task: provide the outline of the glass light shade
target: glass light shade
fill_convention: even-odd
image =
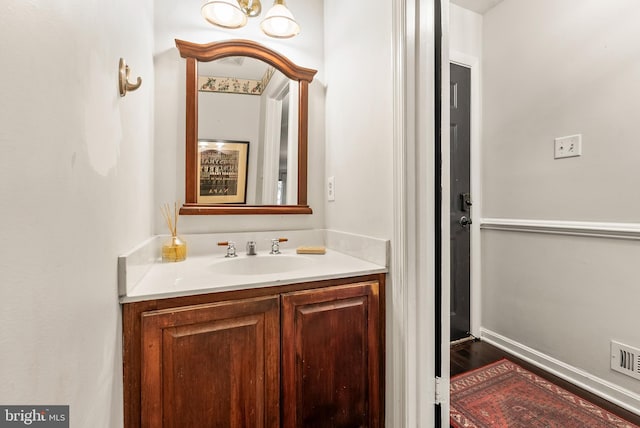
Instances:
[[[269,36],[277,38],[290,38],[296,36],[300,31],[300,27],[293,17],[291,13],[286,7],[283,0],[276,0],[274,5],[267,13],[265,18],[261,23],[261,28],[263,32]]]
[[[211,1],[206,1],[201,8],[201,14],[209,23],[226,28],[239,28],[245,26],[248,19],[246,15],[239,6],[236,0],[215,0]]]

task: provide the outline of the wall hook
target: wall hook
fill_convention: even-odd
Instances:
[[[124,59],[120,57],[119,66],[119,88],[120,96],[124,97],[128,91],[133,91],[137,90],[140,86],[142,82],[141,77],[137,77],[137,83],[129,83],[129,77],[130,71],[129,66],[127,66]]]

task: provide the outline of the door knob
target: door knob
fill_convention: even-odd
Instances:
[[[462,216],[459,220],[459,224],[464,227],[468,226],[468,225],[472,224],[472,219],[465,216]]]

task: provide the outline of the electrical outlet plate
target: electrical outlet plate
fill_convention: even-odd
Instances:
[[[554,143],[554,159],[559,159],[564,158],[581,156],[582,143],[581,138],[581,134],[574,135],[555,138]]]
[[[332,176],[328,178],[327,189],[327,195],[328,201],[335,201],[335,178],[336,177]]]

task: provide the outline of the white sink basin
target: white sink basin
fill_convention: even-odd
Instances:
[[[296,255],[268,255],[262,256],[250,256],[224,259],[209,266],[216,273],[226,275],[259,275],[272,274],[300,270],[310,266],[313,262],[309,258]]]

